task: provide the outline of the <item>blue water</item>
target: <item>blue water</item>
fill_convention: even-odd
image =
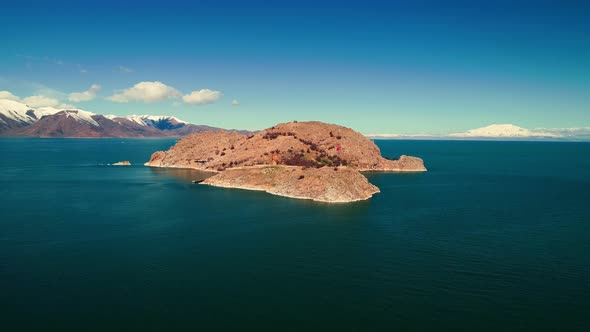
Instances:
[[[425,159],[429,172],[422,174],[366,174],[382,191],[371,200],[345,205],[332,205],[278,197],[259,192],[215,188],[189,183],[203,174],[180,170],[157,170],[141,166],[153,151],[169,148],[174,140],[92,139],[0,139],[0,316],[3,331],[40,330],[120,330],[383,331],[440,330],[459,331],[590,331],[590,143],[434,141],[376,141],[385,155],[413,154]],[[129,159],[135,166],[118,168],[105,164]]]

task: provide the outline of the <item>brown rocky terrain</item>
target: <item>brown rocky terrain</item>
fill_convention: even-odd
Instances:
[[[371,140],[349,128],[318,122],[293,122],[280,124],[262,131],[246,135],[235,132],[206,132],[190,135],[181,139],[167,151],[157,151],[145,165],[155,167],[189,168],[220,173],[202,182],[205,184],[265,191],[278,195],[334,202],[345,202],[366,199],[379,190],[366,180],[358,171],[378,171],[409,172],[426,171],[422,159],[403,155],[398,160],[389,160],[382,157],[379,149]]]
[[[200,183],[221,187],[234,188],[265,191],[272,194],[294,198],[307,199],[325,202],[350,202],[368,199],[374,194],[379,192],[378,188],[370,183],[362,174],[355,170],[347,167],[333,168],[329,167],[304,169],[300,167],[286,166],[265,166],[261,167],[237,168],[229,169],[207,179]]]

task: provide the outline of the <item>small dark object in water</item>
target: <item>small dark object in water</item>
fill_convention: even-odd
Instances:
[[[192,183],[196,184],[200,183],[204,181],[204,179],[199,179],[201,180],[193,180]]]

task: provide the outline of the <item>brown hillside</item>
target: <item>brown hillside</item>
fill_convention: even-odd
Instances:
[[[278,125],[248,136],[232,132],[207,132],[190,135],[179,140],[177,144],[165,152],[160,151],[153,154],[146,166],[191,168],[210,171],[222,171],[229,168],[265,165],[302,166],[315,168],[341,166],[348,166],[357,170],[398,171],[421,171],[426,170],[421,159],[413,157],[403,156],[397,161],[388,160],[382,157],[379,149],[371,140],[349,128],[318,122],[292,122]]]
[[[153,154],[146,166],[159,167],[190,168],[219,173],[201,182],[207,185],[265,191],[272,194],[294,198],[309,199],[325,202],[350,202],[367,199],[380,190],[366,179],[359,171],[427,171],[421,158],[403,156],[394,161],[383,158],[378,147],[369,139],[351,129],[340,126],[318,122],[293,122],[281,124],[253,134],[245,135],[234,132],[207,132],[190,135],[181,139],[167,151],[159,151]]]

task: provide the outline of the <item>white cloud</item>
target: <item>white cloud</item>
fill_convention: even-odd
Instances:
[[[7,99],[20,102],[26,104],[32,108],[46,107],[50,107],[64,109],[76,109],[76,106],[68,104],[62,103],[59,99],[48,96],[43,94],[39,94],[27,97],[22,99],[8,91],[0,91],[0,99]]]
[[[63,103],[62,100],[66,99],[68,95],[57,90],[49,88],[45,86],[37,84],[33,84],[33,88],[35,88],[35,95],[29,96],[24,98],[20,98],[9,91],[0,91],[0,99],[7,99],[20,102],[25,104],[32,108],[49,107],[59,109],[76,109],[78,108],[74,105]],[[101,89],[99,85],[92,85],[88,91],[77,93],[72,93],[68,99],[75,102],[89,100],[95,97],[89,98]]]
[[[202,89],[200,90],[191,92],[191,93],[182,97],[185,103],[191,104],[202,105],[212,103],[220,99],[223,95],[223,93],[219,91],[213,91],[209,89]]]
[[[68,99],[69,100],[73,102],[75,102],[88,101],[93,99],[96,97],[96,93],[101,90],[101,86],[96,84],[93,84],[87,91],[81,92],[70,93]]]
[[[179,91],[172,87],[158,81],[152,82],[141,82],[136,84],[132,87],[124,90],[109,97],[108,99],[115,102],[124,103],[131,101],[142,101],[148,103],[158,102],[167,99],[176,98],[181,95]]]
[[[56,107],[61,104],[60,101],[54,98],[48,97],[41,95],[33,95],[35,96],[30,96],[23,99],[22,101],[29,106],[34,108],[39,107]]]
[[[20,101],[20,98],[17,96],[8,91],[0,91],[0,99],[7,99],[15,101]]]
[[[65,104],[61,102],[57,99],[41,95],[33,95],[35,96],[30,96],[23,99],[21,101],[26,104],[30,107],[34,108],[43,107],[51,107],[63,109],[73,109],[77,108],[73,105]]]
[[[232,99],[231,105],[234,106],[238,106],[240,104],[239,101],[234,99],[233,101]]]

